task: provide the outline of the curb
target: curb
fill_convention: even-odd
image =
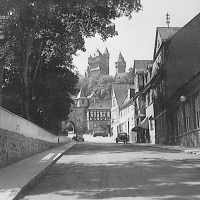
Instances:
[[[197,155],[200,155],[200,150],[189,150],[179,149],[172,147],[158,146],[145,145],[142,144],[137,146],[140,146],[152,148],[157,148],[170,150],[183,152],[186,153]]]
[[[37,175],[31,180],[23,187],[21,189],[18,193],[13,199],[14,200],[18,200],[22,198],[26,194],[29,189],[35,185],[50,168],[63,156],[63,154],[76,145],[76,143],[73,144],[73,145],[68,148],[67,149],[67,150],[62,153],[55,159],[45,168]]]

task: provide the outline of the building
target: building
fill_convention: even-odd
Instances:
[[[107,48],[106,48],[103,54],[97,49],[93,55],[90,55],[89,59],[88,57],[88,66],[85,75],[86,78],[89,78],[93,76],[104,75],[109,75],[109,63],[110,55]]]
[[[100,130],[100,129],[105,131],[110,134],[110,114],[111,100],[100,100],[94,93],[89,96],[86,96],[86,95],[82,89],[81,89],[75,99],[75,103],[71,108],[71,112],[68,117],[67,124],[68,126],[72,126],[75,133],[81,133],[92,132]]]
[[[166,92],[166,103],[165,108],[166,112],[167,132],[164,136],[167,141],[173,141],[176,145],[180,145],[192,147],[200,147],[200,108],[199,104],[200,100],[200,87],[199,83],[200,77],[200,58],[199,54],[200,50],[200,36],[199,38],[200,30],[200,14],[199,14],[182,28],[171,38],[167,47],[167,56],[164,63],[163,68],[166,78],[165,82]]]
[[[135,94],[133,97],[135,124],[135,125],[132,129],[132,131],[137,133],[137,142],[141,143],[142,142],[148,142],[150,141],[149,128],[149,121],[147,115],[146,117],[145,100],[145,94],[141,92],[143,91],[145,87],[145,83],[147,79],[148,75],[148,70],[152,69],[152,61],[150,60],[136,60],[135,59],[133,68],[134,72],[134,80],[135,90]]]
[[[141,93],[145,98],[145,118],[148,118],[149,122],[150,142],[154,144],[154,133],[155,135],[155,143],[170,144],[180,145],[192,147],[200,147],[200,131],[199,98],[200,87],[198,83],[200,79],[200,59],[199,55],[200,49],[200,40],[199,36],[200,30],[200,14],[199,14],[182,28],[176,27],[171,27],[157,28],[156,33],[152,67],[148,67],[145,84],[141,92]]]
[[[166,79],[167,79],[165,70],[163,70],[163,66],[164,66],[169,53],[168,48],[169,45],[172,37],[182,28],[179,27],[158,27],[156,31],[155,43],[154,50],[153,59],[153,63],[151,83],[154,96],[154,103],[153,103],[155,119],[156,121],[155,126],[156,124],[156,129],[155,142],[158,143],[171,143],[169,136],[165,136],[167,135],[167,130],[166,109],[165,107],[166,103]]]
[[[89,101],[86,95],[82,89],[81,89],[78,94],[76,98],[73,100],[75,100],[75,104],[70,108],[71,110],[71,112],[68,117],[68,125],[70,122],[73,128],[74,132],[79,133],[85,133],[87,129],[86,117],[87,119],[86,111],[89,105]]]
[[[112,85],[111,102],[111,136],[116,137],[118,132],[120,132],[120,108],[124,101],[127,95],[128,87],[128,85],[126,84],[114,84]]]
[[[87,128],[89,132],[97,132],[100,130],[102,130],[108,133],[110,133],[110,123],[111,115],[110,111],[111,105],[111,100],[104,100],[96,99],[94,103],[91,104],[87,110]]]
[[[134,85],[129,85],[128,87],[128,91],[126,97],[123,102],[120,108],[119,109],[119,118],[120,118],[119,122],[119,126],[120,132],[126,132],[129,136],[129,141],[132,142],[136,142],[136,139],[137,135],[133,132],[131,131],[134,126],[135,126],[135,122],[134,111],[133,97],[135,93],[135,90]]]
[[[116,72],[115,77],[120,78],[126,75],[127,75],[126,72],[126,63],[123,56],[122,55],[120,51],[119,55],[117,63],[116,61],[115,64]]]

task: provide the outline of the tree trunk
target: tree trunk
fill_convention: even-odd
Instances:
[[[0,106],[2,106],[2,101],[3,97],[2,92],[3,78],[3,74],[4,60],[4,56],[3,56],[1,57],[0,58]]]

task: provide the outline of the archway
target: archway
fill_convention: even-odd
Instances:
[[[75,126],[74,122],[70,121],[67,121],[66,126],[66,130],[67,128],[68,132],[75,133],[76,132],[75,127]]]

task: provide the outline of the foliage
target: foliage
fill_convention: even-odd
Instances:
[[[71,103],[70,96],[76,94],[75,86],[78,81],[78,76],[72,64],[72,56],[76,54],[77,50],[85,51],[84,42],[84,37],[93,37],[96,33],[100,34],[103,40],[116,35],[115,27],[111,20],[124,15],[130,17],[133,11],[139,11],[141,7],[139,0],[99,0],[95,1],[91,0],[23,0],[19,1],[13,0],[8,0],[1,3],[1,11],[6,17],[6,23],[3,30],[4,40],[0,47],[6,47],[5,58],[4,92],[5,92],[4,105],[12,109],[11,104],[20,108],[13,111],[26,118],[35,122],[43,127],[47,127],[51,124],[56,124],[65,117],[68,112]],[[97,93],[103,98],[107,96],[105,86],[102,92]],[[10,100],[10,104],[6,103],[7,96]],[[15,99],[14,95],[18,96]]]
[[[79,79],[78,87],[79,91],[81,88],[87,96],[93,93],[95,93],[98,97],[100,99],[109,99],[111,98],[111,94],[112,84],[134,84],[133,78],[133,74],[132,69],[129,69],[129,72],[124,76],[120,78],[114,77],[108,75],[104,75],[96,76],[88,78],[83,78],[83,77]]]
[[[130,68],[128,73],[124,76],[119,78],[116,77],[115,79],[115,83],[120,84],[134,84],[134,82],[133,75],[134,77],[133,73],[133,69],[131,68]]]

